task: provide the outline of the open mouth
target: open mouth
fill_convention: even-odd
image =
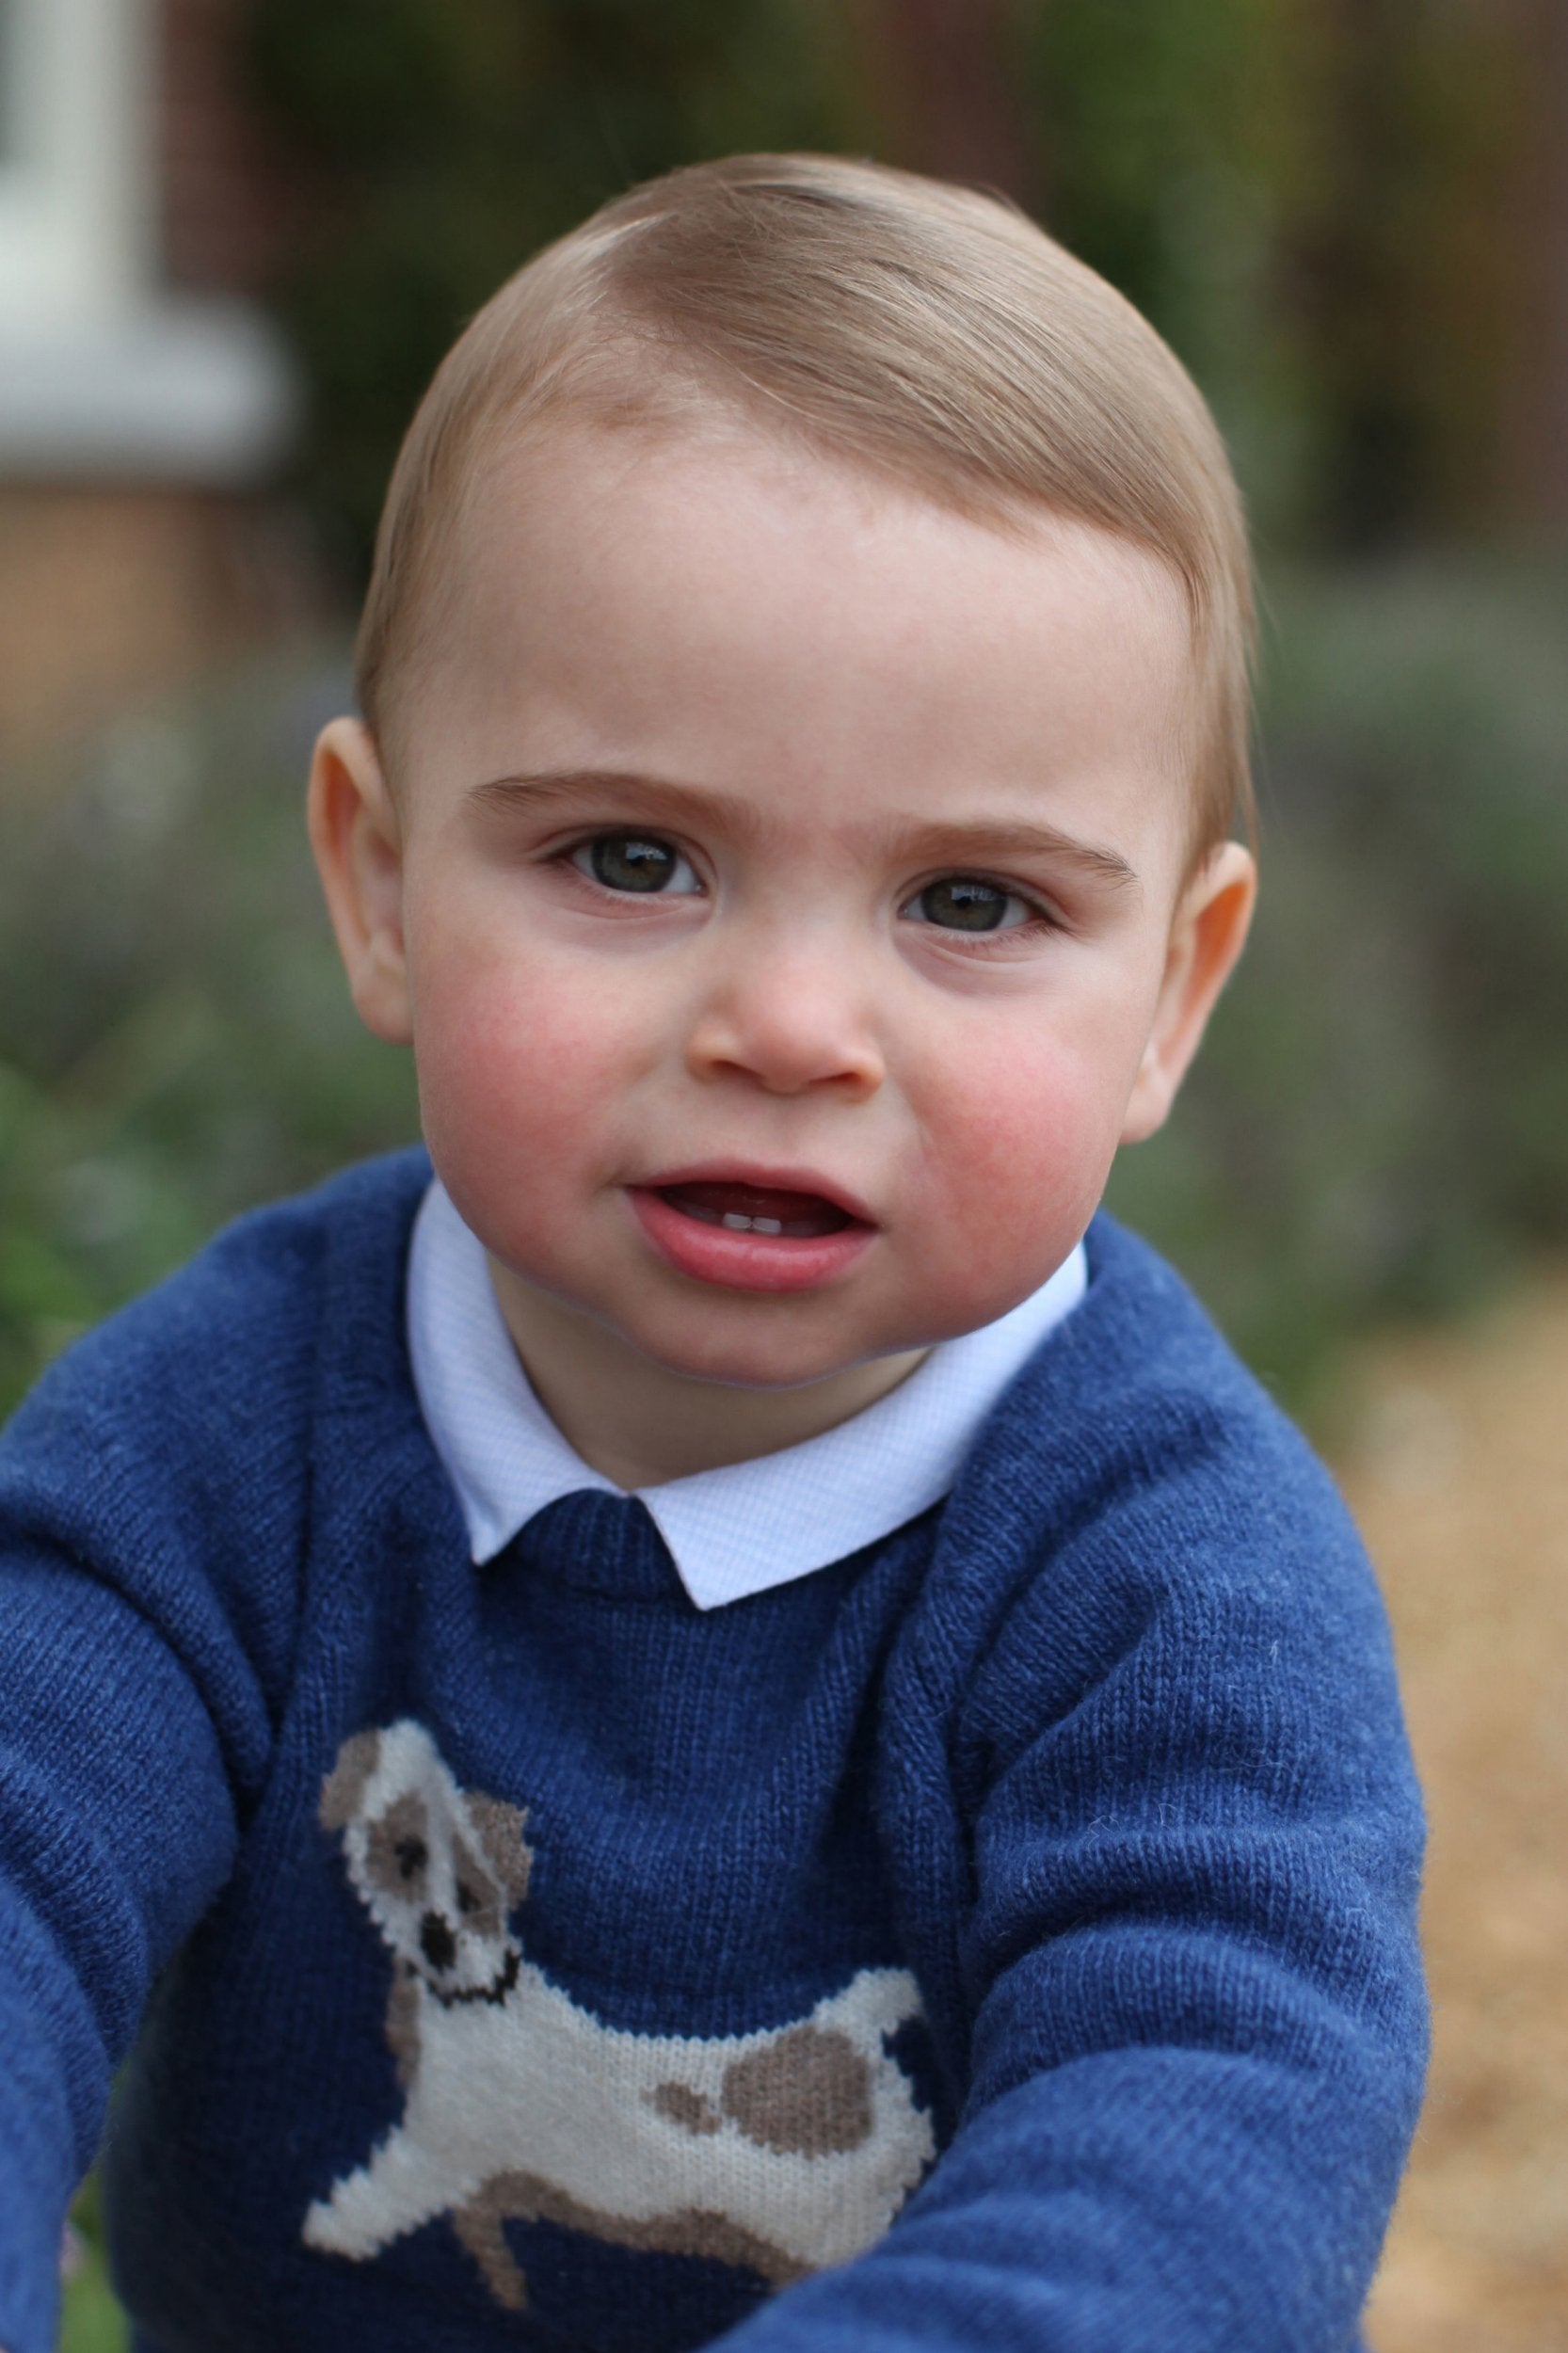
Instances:
[[[814,1240],[841,1232],[859,1222],[821,1194],[727,1181],[691,1181],[658,1188],[661,1198],[680,1214],[701,1224],[774,1238]]]
[[[748,1176],[694,1174],[628,1190],[628,1199],[646,1234],[659,1254],[682,1275],[705,1284],[756,1292],[804,1291],[842,1279],[874,1244],[881,1228],[844,1201],[806,1186],[775,1185]]]

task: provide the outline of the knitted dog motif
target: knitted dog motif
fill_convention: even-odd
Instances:
[[[506,1922],[527,1889],[531,1860],[521,1810],[458,1786],[425,1729],[409,1719],[347,1739],[324,1787],[319,1818],[340,1836],[351,1881],[395,1959],[386,2031],[407,2098],[401,2121],[365,2161],[308,2210],[303,2237],[313,2248],[360,2261],[444,2213],[503,2307],[523,2310],[526,2285],[504,2237],[506,2218],[541,2219],[624,2247],[701,2256],[748,2267],[777,2285],[855,2254],[883,2233],[936,2153],[931,2125],[885,2040],[920,2009],[914,1980],[904,1970],[867,1969],[789,2027],[713,2040],[648,2036],[605,2026],[527,1962]]]

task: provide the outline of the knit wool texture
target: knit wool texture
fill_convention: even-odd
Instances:
[[[706,1614],[694,1609],[642,1505],[586,1491],[552,1505],[481,1569],[416,1405],[403,1330],[407,1236],[430,1169],[417,1152],[370,1164],[240,1225],[53,1368],[0,1443],[0,2345],[47,2353],[56,2323],[56,2255],[68,2198],[103,2136],[111,2076],[130,2053],[103,2150],[113,2260],[142,2353],[677,2353],[724,2333],[753,2353],[1347,2353],[1419,2103],[1426,2029],[1415,1927],[1421,1830],[1380,1598],[1327,1475],[1155,1254],[1102,1215],[1089,1232],[1089,1293],[1002,1397],[946,1504],[829,1569]]]

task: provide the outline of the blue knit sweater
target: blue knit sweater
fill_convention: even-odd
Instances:
[[[1420,1831],[1381,1608],[1355,1536],[1325,1476],[1160,1261],[1105,1218],[1092,1227],[1089,1296],[1003,1397],[946,1505],[820,1574],[700,1615],[640,1504],[591,1492],[554,1504],[478,1571],[415,1401],[402,1333],[406,1241],[428,1165],[408,1154],[241,1223],[171,1282],[74,1348],[14,1418],[0,1456],[0,2345],[47,2353],[59,2224],[127,2051],[103,2154],[114,2263],[144,2353],[674,2353],[732,2329],[744,2353],[1341,2353],[1351,2344],[1416,2110],[1425,2034],[1414,1922]]]

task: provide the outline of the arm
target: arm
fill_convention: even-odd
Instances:
[[[1308,1480],[1294,1526],[1209,1527],[1182,1553],[1154,1513],[1112,1515],[1056,1556],[1010,1609],[957,1706],[938,1708],[953,1795],[952,1849],[970,1892],[956,1960],[973,2025],[964,2108],[952,2144],[886,2238],[861,2260],[791,2291],[737,2334],[736,2353],[1341,2353],[1351,2344],[1416,2115],[1426,2038],[1414,1922],[1419,1824],[1379,1605],[1368,1571],[1325,1483]],[[945,1834],[927,1796],[918,1835]]]
[[[11,1537],[0,1567],[0,2338],[17,2353],[43,2353],[55,2342],[58,2252],[66,2207],[98,2144],[112,2073],[131,2042],[151,1982],[226,1877],[235,1833],[230,1779],[209,1708],[168,1634],[60,1549]]]
[[[98,2143],[112,2073],[133,2040],[151,1984],[226,1881],[235,1849],[238,1810],[261,1788],[270,1754],[270,1716],[257,1659],[284,1654],[290,1600],[267,1590],[259,1564],[279,1553],[266,1516],[286,1507],[283,1465],[273,1463],[238,1525],[225,1496],[254,1388],[232,1382],[229,1337],[190,1314],[187,1277],[168,1290],[92,1335],[55,1368],[0,1438],[0,2342],[16,2353],[45,2353],[54,2341],[57,2254],[66,2206]]]

